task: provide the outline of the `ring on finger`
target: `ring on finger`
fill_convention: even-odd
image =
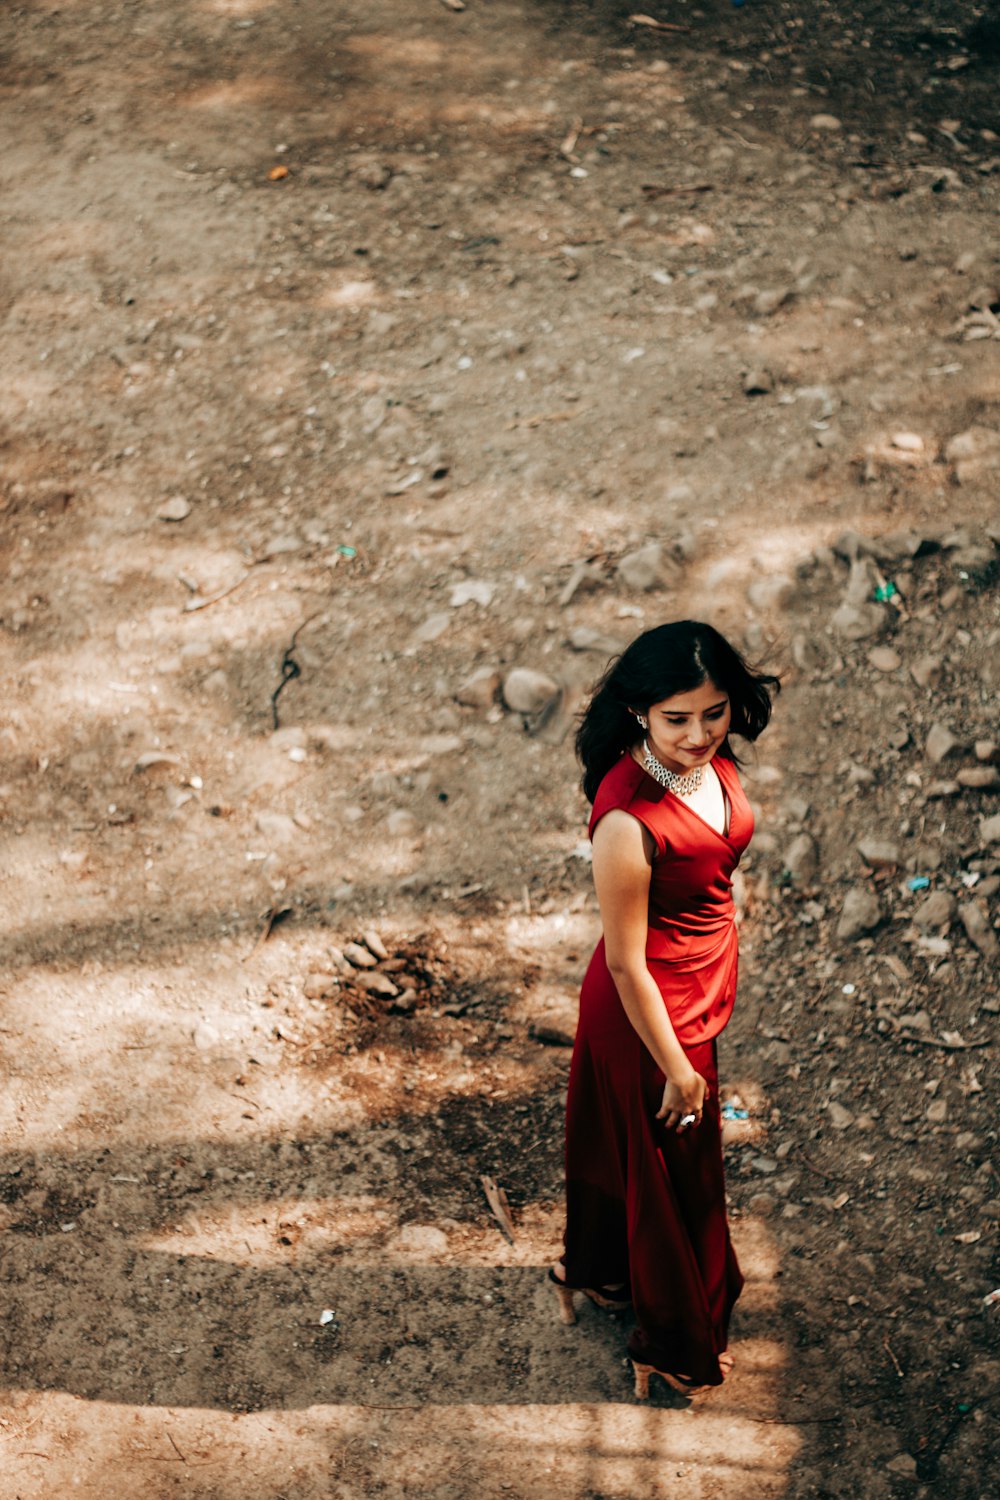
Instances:
[[[679,1121],[679,1127],[686,1127],[695,1124],[697,1121],[698,1116],[694,1113],[689,1113],[682,1116]]]

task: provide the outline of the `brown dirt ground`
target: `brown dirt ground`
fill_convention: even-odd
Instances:
[[[957,931],[948,964],[915,956],[886,979],[899,929],[839,948],[830,937],[844,889],[862,879],[853,841],[906,812],[909,836],[945,839],[942,885],[991,874],[973,831],[990,797],[925,803],[917,744],[942,714],[966,740],[995,731],[996,578],[958,588],[936,560],[904,571],[919,605],[897,631],[901,651],[943,650],[945,707],[830,639],[837,567],[795,568],[843,530],[976,528],[995,515],[995,477],[956,486],[941,446],[970,425],[1000,426],[1000,368],[980,288],[997,287],[996,34],[971,5],[663,4],[657,33],[616,4],[345,0],[26,0],[3,13],[2,544],[4,963],[0,1124],[3,1500],[236,1500],[705,1497],[996,1496],[998,1362],[981,1299],[998,1282],[993,1052],[941,1053],[899,1039],[893,1008],[911,1004],[980,1043],[996,974]],[[597,929],[568,726],[603,656],[566,648],[574,628],[617,639],[684,612],[710,616],[787,675],[777,718],[749,772],[763,836],[745,877],[744,1001],[723,1046],[724,1075],[752,1113],[729,1150],[734,1230],[749,1281],[735,1330],[736,1375],[707,1401],[631,1400],[620,1320],[585,1311],[576,1330],[559,1326],[540,1272],[560,1238],[560,1109],[569,1053],[536,1032],[572,1032],[576,990]],[[548,670],[565,690],[546,724],[454,703],[455,689],[479,666]],[[396,1007],[345,982],[307,999],[306,975],[336,974],[329,950],[374,928],[413,995]],[[683,538],[690,558],[672,588],[632,593],[617,581],[616,558],[647,541]],[[782,877],[782,839],[804,822],[821,838],[820,871],[804,892]],[[747,584],[786,571],[796,580],[786,611],[747,605]],[[481,1194],[483,1172],[509,1193],[516,1239],[503,1240]],[[900,430],[922,435],[925,459],[907,467],[891,441]],[[852,759],[878,767],[875,792],[848,780]],[[833,1099],[855,1100],[853,1128],[830,1128]],[[559,599],[578,562],[592,571],[566,606]],[[915,732],[909,751],[885,738],[900,716]],[[769,392],[743,394],[752,370],[767,371]],[[928,1125],[928,1094],[950,1112]],[[157,515],[182,496],[185,520]]]

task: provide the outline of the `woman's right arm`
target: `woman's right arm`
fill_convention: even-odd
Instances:
[[[653,848],[651,837],[637,820],[621,809],[610,810],[598,824],[593,837],[593,874],[602,917],[607,964],[629,1020],[667,1080],[659,1118],[664,1118],[668,1127],[674,1129],[682,1115],[694,1114],[699,1121],[707,1089],[704,1078],[694,1070],[677,1039],[658,986],[649,971],[646,961],[649,897]]]

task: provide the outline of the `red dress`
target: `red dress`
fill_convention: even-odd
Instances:
[[[737,979],[737,936],[730,878],[753,831],[753,817],[732,761],[717,755],[712,761],[729,803],[729,831],[720,835],[680,798],[663,789],[627,754],[603,778],[593,805],[590,833],[607,811],[620,807],[638,819],[656,842],[650,885],[647,961],[684,1051],[710,1088],[700,1125],[677,1135],[655,1118],[666,1079],[628,1020],[607,965],[602,937],[583,982],[568,1096],[566,1151],[567,1221],[564,1261],[567,1283],[578,1286],[629,1285],[637,1319],[628,1347],[633,1358],[708,1385],[722,1383],[717,1356],[727,1348],[729,1315],[743,1285],[726,1221],[715,1039],[731,1017]]]

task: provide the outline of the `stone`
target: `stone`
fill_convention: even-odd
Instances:
[[[944,450],[944,457],[953,467],[954,477],[959,484],[970,482],[1000,468],[1000,431],[981,426],[974,426],[950,439]]]
[[[910,673],[917,685],[924,689],[933,690],[939,684],[943,668],[942,659],[930,654],[922,656],[910,665]]]
[[[1000,954],[1000,943],[990,921],[987,911],[979,902],[974,901],[959,906],[958,915],[970,941],[985,958],[994,959]]]
[[[503,697],[507,707],[513,711],[532,716],[540,715],[554,706],[561,696],[560,685],[546,674],[526,668],[516,668],[509,673],[503,683]]]
[[[774,379],[770,372],[762,368],[748,370],[743,378],[742,385],[743,393],[748,396],[754,396],[768,394],[774,391]]]
[[[861,640],[870,638],[879,634],[885,629],[888,622],[887,610],[875,602],[855,605],[845,602],[838,607],[831,617],[831,624],[834,631],[846,640]]]
[[[998,757],[998,751],[1000,747],[996,741],[987,739],[975,741],[974,751],[977,761],[984,763],[994,762]]]
[[[343,955],[351,965],[357,968],[369,969],[376,967],[378,960],[368,949],[357,943],[351,942],[344,946]]]
[[[959,753],[962,749],[961,743],[945,725],[935,721],[930,728],[925,743],[925,754],[927,759],[936,764]]]
[[[1000,844],[1000,814],[993,814],[992,816],[980,819],[980,848],[986,848],[993,844]]]
[[[491,707],[497,699],[500,690],[501,676],[498,670],[493,667],[485,666],[478,669],[462,683],[454,695],[455,701],[464,706],[483,709]]]
[[[923,931],[939,930],[944,931],[950,926],[956,911],[956,899],[951,893],[943,890],[937,890],[928,895],[914,913],[912,918],[913,924]]]
[[[967,789],[984,790],[1000,790],[1000,768],[994,765],[961,768],[956,775],[956,779],[960,786]]]
[[[271,538],[265,543],[260,555],[262,560],[268,560],[282,556],[291,555],[301,550],[305,544],[301,538],[293,534],[282,534]]]
[[[908,1453],[901,1452],[887,1462],[886,1469],[892,1473],[907,1478],[917,1478],[917,1464],[915,1458]]]
[[[574,627],[567,639],[567,645],[573,650],[579,652],[592,652],[610,657],[620,654],[624,648],[624,643],[595,629],[584,626]]]
[[[776,574],[771,576],[755,579],[750,585],[747,592],[747,599],[753,609],[763,612],[782,609],[790,604],[795,594],[795,581],[786,574]]]
[[[487,608],[491,604],[497,588],[494,583],[479,579],[466,579],[452,586],[449,602],[452,608],[460,608],[469,603],[475,603]]]
[[[423,622],[413,633],[410,641],[413,646],[433,643],[441,637],[449,627],[451,623],[451,617],[448,613],[436,612],[426,618]]]
[[[443,1231],[433,1226],[410,1224],[402,1228],[393,1242],[393,1247],[401,1250],[416,1253],[422,1256],[444,1254],[448,1251],[448,1237]]]
[[[374,929],[366,929],[362,934],[363,944],[378,960],[390,960],[390,954],[379,934]]]
[[[892,435],[891,442],[893,447],[905,452],[920,453],[924,451],[925,445],[923,437],[919,434],[907,431],[900,431]]]
[[[877,671],[888,673],[898,670],[902,663],[902,658],[896,650],[887,646],[878,646],[871,649],[868,653],[869,664]]]
[[[875,838],[867,838],[860,841],[856,846],[863,859],[873,869],[894,868],[900,864],[900,851],[898,845],[892,842]]]
[[[814,132],[835,133],[842,130],[842,122],[834,115],[826,113],[819,113],[812,116],[810,120],[810,127]]]
[[[931,1101],[926,1112],[927,1118],[930,1123],[939,1124],[944,1123],[947,1118],[948,1112],[947,1100],[943,1098],[939,1098]]]
[[[156,514],[159,519],[169,522],[178,523],[190,516],[192,508],[189,502],[182,496],[178,495],[169,498],[159,508]]]
[[[389,814],[386,820],[387,832],[393,837],[413,837],[419,832],[420,826],[416,817],[406,809],[394,809]]]
[[[764,1192],[752,1194],[748,1202],[748,1211],[756,1217],[769,1218],[774,1214],[777,1204],[775,1197],[771,1194]]]
[[[303,993],[307,999],[323,999],[328,998],[335,994],[339,986],[338,980],[331,975],[314,971],[307,974],[303,986]]]
[[[620,559],[617,568],[618,579],[627,588],[645,592],[668,586],[676,582],[680,571],[676,562],[667,550],[660,543],[652,542]]]
[[[771,316],[780,308],[793,298],[794,292],[790,286],[760,290],[754,297],[752,303],[753,310],[756,315],[763,317]]]
[[[812,883],[818,871],[818,850],[816,842],[808,832],[802,832],[794,838],[783,855],[783,868],[788,871],[795,883],[801,885],[808,885]]]
[[[579,562],[574,566],[568,579],[558,597],[558,603],[561,608],[567,608],[578,592],[595,589],[601,586],[605,581],[601,570],[588,562]]]
[[[354,977],[354,984],[368,992],[387,998],[393,998],[399,995],[399,989],[385,974],[368,971],[360,971]]]
[[[830,1116],[830,1122],[834,1129],[841,1131],[849,1129],[855,1122],[855,1118],[853,1114],[836,1100],[831,1100],[827,1105],[827,1110]]]
[[[255,822],[256,829],[268,839],[277,842],[288,842],[299,836],[301,831],[293,818],[284,814],[267,812],[263,812],[257,815]]]
[[[882,919],[882,913],[877,897],[870,891],[862,887],[854,887],[847,892],[836,931],[837,938],[842,941],[852,940],[875,928]]]

